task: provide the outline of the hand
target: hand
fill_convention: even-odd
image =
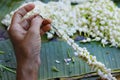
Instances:
[[[19,9],[19,10],[14,13],[10,27],[8,30],[9,35],[13,44],[14,50],[15,48],[15,52],[17,63],[17,80],[37,80],[37,76],[40,62],[40,53],[41,39],[41,35],[42,35],[49,30],[50,30],[50,25],[51,21],[47,19],[43,19],[37,14],[30,17],[26,19],[23,19],[24,15],[28,12],[30,11],[35,7],[34,4],[29,4],[25,6]]]

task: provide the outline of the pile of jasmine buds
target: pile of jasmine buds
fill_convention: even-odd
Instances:
[[[52,2],[44,3],[40,1],[38,1],[28,2],[30,3],[34,3],[36,7],[30,12],[25,16],[30,16],[35,14],[37,13],[41,15],[45,18],[50,18],[55,25],[53,25],[59,27],[59,29],[61,29],[69,35],[67,36],[71,36],[71,37],[78,32],[79,34],[77,35],[81,35],[87,37],[81,42],[86,42],[97,41],[101,42],[103,45],[104,46],[108,44],[111,46],[120,47],[120,14],[120,8],[117,7],[113,2],[114,1],[108,0],[61,0],[57,2]],[[4,19],[3,18],[2,23],[6,25],[7,26],[9,26],[11,22],[12,18],[12,17],[14,13],[17,9],[16,10],[11,12],[10,14],[6,15]],[[52,35],[51,33],[47,33],[47,38],[50,39],[54,37],[54,33],[56,33],[52,30],[51,29]],[[71,2],[80,2],[83,1],[81,4],[73,5],[71,5]],[[24,3],[19,7],[21,7],[27,4],[29,3]],[[83,33],[85,34],[80,34]]]

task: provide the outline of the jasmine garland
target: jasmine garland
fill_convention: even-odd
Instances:
[[[57,27],[53,27],[52,30],[54,30],[60,38],[61,36],[63,40],[64,39],[76,52],[74,53],[75,55],[76,56],[80,58],[86,62],[89,66],[97,72],[99,76],[108,80],[116,80],[116,78],[112,76],[111,71],[111,69],[107,69],[104,64],[98,61],[97,60],[95,56],[90,55],[90,53],[86,50],[88,49],[79,47],[79,45],[75,43],[73,39],[72,39],[62,31],[58,29],[60,28]]]

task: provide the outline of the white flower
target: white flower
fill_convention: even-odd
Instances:
[[[79,42],[84,42],[84,43],[88,41],[84,39],[85,40],[83,40]]]
[[[103,21],[99,22],[103,25],[105,24],[105,21]]]
[[[100,30],[103,31],[104,30],[104,26],[100,26]]]
[[[57,60],[55,62],[59,64],[61,62]]]
[[[48,40],[49,39],[53,38],[53,34],[52,34],[48,32],[46,33],[47,35]]]
[[[106,79],[108,79],[107,73],[106,75],[105,73],[102,77]]]
[[[101,43],[105,44],[109,43],[105,40],[107,39],[103,39],[102,38]]]
[[[92,19],[93,22],[97,20],[96,16],[95,18],[94,16]]]
[[[104,76],[103,72],[99,69],[98,68],[98,73],[101,77]]]
[[[88,43],[89,42],[92,40],[89,38],[86,39]]]
[[[71,58],[68,58],[63,60],[67,63],[71,61]]]
[[[93,21],[91,25],[93,26],[96,26],[96,23],[94,22]]]
[[[76,52],[73,53],[75,54],[73,55],[78,56],[78,53]]]
[[[72,45],[74,42],[74,40],[70,38],[68,40]]]
[[[96,37],[95,40],[96,41],[100,41],[102,39],[100,37]]]

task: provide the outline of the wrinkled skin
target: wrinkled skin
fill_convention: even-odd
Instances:
[[[14,13],[10,27],[8,30],[9,35],[13,45],[15,52],[17,63],[17,76],[16,80],[37,80],[38,76],[38,71],[40,64],[40,52],[41,40],[41,36],[46,32],[50,30],[50,25],[51,21],[50,20],[41,18],[38,14],[32,16],[26,19],[23,19],[24,15],[33,9],[34,9],[35,5],[33,4],[29,4],[21,8],[17,11]]]

